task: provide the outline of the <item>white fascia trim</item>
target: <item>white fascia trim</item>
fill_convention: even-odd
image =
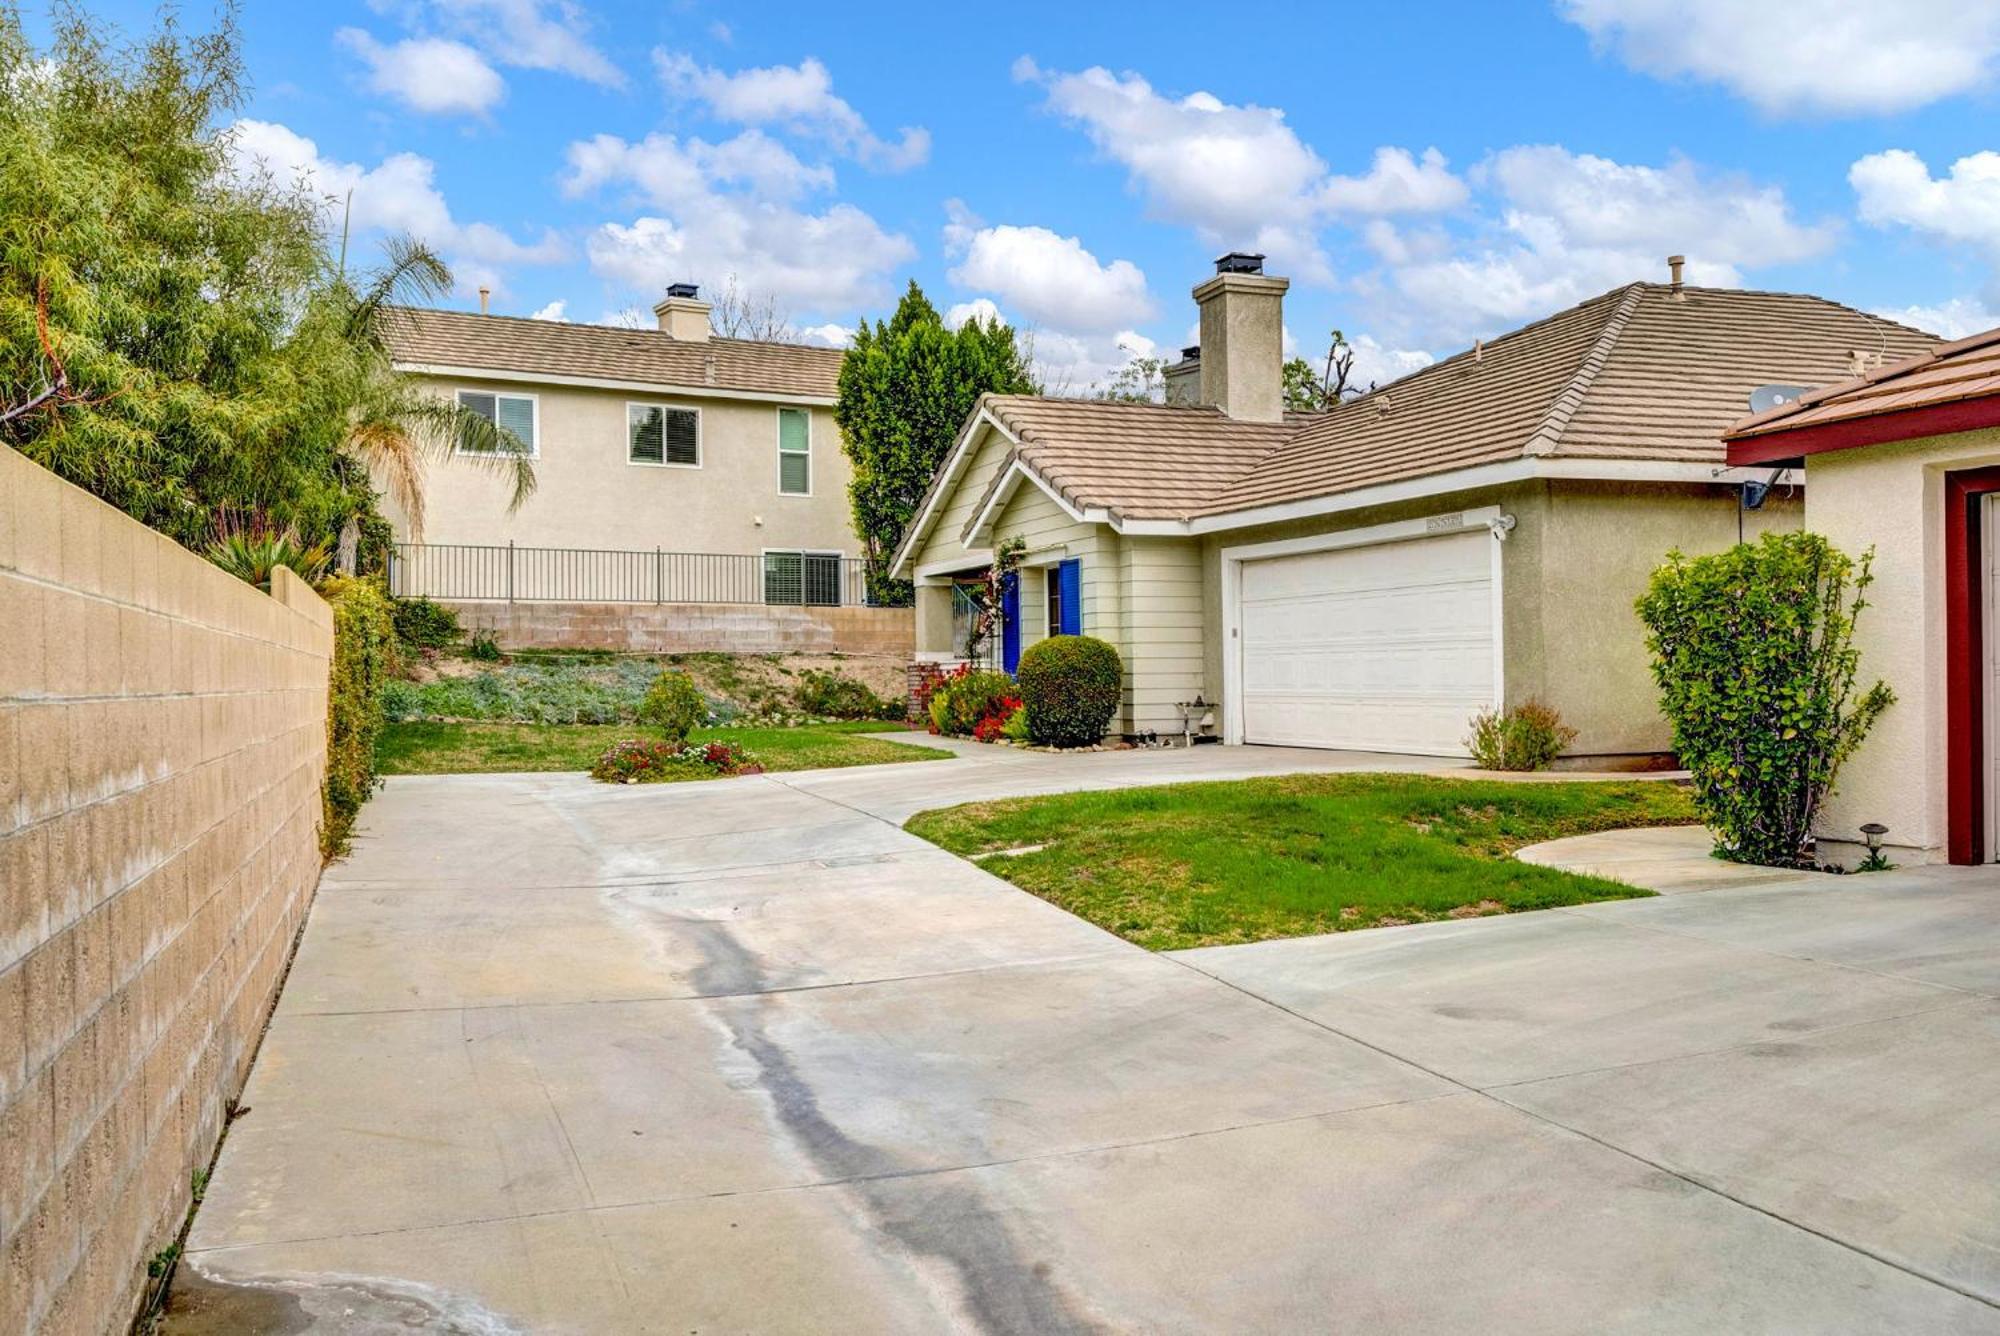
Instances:
[[[1500,506],[1489,506],[1302,537],[1221,548],[1220,556],[1225,561],[1242,561],[1396,542],[1438,536],[1446,536],[1481,527],[1490,527],[1504,515]]]
[[[1033,484],[1073,521],[1084,523],[1111,523],[1117,527],[1109,511],[1103,508],[1079,508],[1062,496],[1022,461],[1017,458],[1010,466],[984,508],[974,517],[965,537],[967,543],[985,541],[991,538],[991,529],[1000,511],[1016,492],[1023,480]]]
[[[1019,442],[985,408],[981,408],[964,426],[944,462],[942,479],[907,530],[888,572],[892,578],[910,578],[908,563],[911,555],[928,534],[938,508],[958,484],[959,475],[974,452],[974,443],[979,437],[979,428],[984,425],[999,433],[1018,449]]]
[[[1199,535],[1309,518],[1464,491],[1540,479],[1733,485],[1750,480],[1762,481],[1769,471],[1756,468],[1727,468],[1713,464],[1664,461],[1540,458],[1513,460],[1325,496],[1182,521],[1162,520],[1111,521],[1119,533],[1145,535]],[[1781,485],[1804,486],[1804,470],[1785,470],[1776,481]]]
[[[657,396],[664,392],[676,397],[699,397],[764,403],[832,407],[836,402],[834,398],[772,392],[744,391],[657,381],[642,381],[404,362],[393,362],[393,369],[407,374],[456,379],[471,379],[515,384],[558,385],[582,388],[633,391]]]
[[[1498,505],[1481,507],[1305,537],[1226,547],[1219,552],[1223,637],[1223,742],[1230,744],[1243,743],[1241,601],[1244,563],[1268,558],[1458,535],[1484,528],[1492,534],[1492,563],[1495,708],[1504,690],[1504,651],[1501,640],[1504,612],[1501,592],[1502,566],[1500,547],[1515,523]]]
[[[928,562],[916,567],[911,574],[918,583],[926,583],[939,577],[971,570],[982,570],[990,567],[994,560],[994,553],[989,549],[968,549],[960,556]]]

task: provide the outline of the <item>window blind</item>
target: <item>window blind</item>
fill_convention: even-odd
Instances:
[[[629,458],[632,462],[657,464],[665,462],[663,413],[657,406],[629,405],[628,410]]]
[[[629,459],[635,463],[668,464],[695,466],[699,464],[699,415],[697,410],[633,404],[628,406]]]
[[[536,451],[534,412],[534,402],[528,398],[512,396],[496,396],[496,425],[513,436],[527,453],[532,454]]]
[[[781,493],[793,495],[808,495],[811,491],[810,446],[810,416],[805,410],[779,409],[779,480]]]

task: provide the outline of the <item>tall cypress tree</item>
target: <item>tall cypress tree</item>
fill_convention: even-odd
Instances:
[[[889,578],[888,564],[925,491],[956,436],[983,393],[1031,393],[1035,389],[1011,327],[997,321],[967,320],[956,332],[950,329],[913,280],[889,321],[861,325],[840,370],[835,414],[852,467],[850,494],[856,531],[864,543],[870,594],[878,602],[902,607],[911,601],[911,584]]]

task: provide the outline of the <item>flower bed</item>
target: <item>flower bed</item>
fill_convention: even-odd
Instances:
[[[717,741],[674,744],[659,740],[632,739],[619,742],[602,754],[589,773],[602,782],[626,784],[673,781],[696,778],[760,774],[764,769],[739,744]]]

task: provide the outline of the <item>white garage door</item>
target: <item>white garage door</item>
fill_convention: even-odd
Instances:
[[[1494,701],[1495,658],[1491,536],[1483,525],[1472,532],[1348,549],[1247,561],[1242,565],[1240,637],[1243,733],[1245,742],[1463,756],[1469,717]]]

